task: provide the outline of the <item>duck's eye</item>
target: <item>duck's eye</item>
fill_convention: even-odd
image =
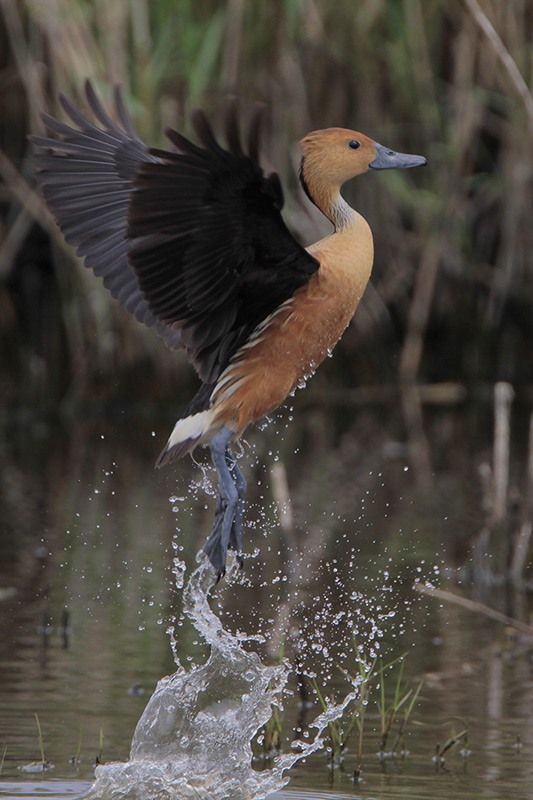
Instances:
[[[351,149],[358,149],[360,146],[360,142],[359,142],[356,140],[350,140],[348,144]]]

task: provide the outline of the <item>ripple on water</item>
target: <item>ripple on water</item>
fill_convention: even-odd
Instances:
[[[0,797],[4,800],[36,800],[41,797],[47,800],[60,800],[71,797],[82,799],[92,785],[88,782],[73,781],[47,780],[39,782],[20,782],[0,783]],[[349,800],[357,800],[354,795],[342,794],[330,792],[313,792],[298,790],[285,790],[271,795],[271,800]]]
[[[4,782],[0,783],[0,797],[4,800],[20,800],[24,798],[33,800],[39,798],[46,798],[46,800],[62,800],[63,798],[72,797],[80,798],[87,792],[91,785],[89,782],[52,780],[35,782]]]

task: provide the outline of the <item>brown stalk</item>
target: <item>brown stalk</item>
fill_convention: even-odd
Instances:
[[[0,278],[4,279],[8,277],[12,270],[15,264],[17,255],[24,243],[28,233],[33,223],[33,217],[23,208],[18,214],[14,222],[8,230],[3,241],[0,245]]]
[[[533,627],[527,624],[506,615],[480,602],[471,600],[446,590],[440,589],[420,583],[415,583],[413,588],[416,592],[435,599],[457,605],[468,611],[485,616],[504,625],[514,628],[529,637],[533,637]]]
[[[518,583],[522,580],[530,547],[531,539],[533,532],[533,414],[531,414],[529,424],[528,453],[527,472],[523,520],[516,539],[510,567],[510,574],[512,579]]]
[[[426,248],[419,271],[416,278],[414,295],[409,311],[408,331],[401,355],[399,373],[402,392],[402,407],[412,453],[412,460],[417,484],[424,494],[429,494],[432,487],[432,469],[429,445],[424,430],[422,408],[419,394],[416,390],[415,384],[423,352],[424,337],[434,293],[440,256],[440,244],[431,240]]]
[[[500,523],[507,514],[507,506],[509,478],[511,405],[514,395],[513,387],[509,384],[504,382],[500,382],[495,385],[494,394],[495,416],[493,457],[493,506],[492,511],[493,523]]]
[[[533,97],[515,61],[509,52],[498,33],[485,13],[477,0],[464,0],[467,7],[475,20],[489,41],[499,59],[505,68],[514,87],[524,102],[530,126],[533,127]]]
[[[52,217],[44,203],[39,196],[31,187],[4,152],[0,150],[0,176],[5,183],[9,188],[12,196],[18,201],[25,211],[41,224],[45,224],[50,233],[61,243],[62,240]]]

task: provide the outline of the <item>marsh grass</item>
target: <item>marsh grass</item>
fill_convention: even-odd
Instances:
[[[2,755],[0,759],[0,777],[2,774],[4,765],[8,749],[8,747],[6,743],[3,748]]]
[[[392,750],[395,753],[399,753],[402,758],[409,754],[408,753],[405,743],[405,736],[408,724],[410,720],[417,701],[418,701],[420,693],[423,687],[423,681],[421,680],[415,688],[414,690],[411,690],[406,706],[401,715],[396,738]]]
[[[405,654],[387,665],[380,664],[378,672],[379,680],[379,697],[377,702],[380,718],[380,747],[378,755],[381,760],[396,758],[400,755],[405,755],[404,737],[411,714],[422,689],[423,684],[422,680],[416,688],[407,688],[404,678]],[[387,691],[387,672],[397,664],[397,671],[393,681],[393,689],[392,694]],[[388,745],[394,726],[398,722],[396,737],[392,749],[386,750]],[[401,753],[396,749],[401,746]]]
[[[44,765],[46,762],[44,747],[44,741],[42,731],[38,714],[34,712],[34,715],[38,732],[38,736],[39,746],[41,757],[41,763]]]
[[[279,708],[275,706],[272,709],[272,714],[269,720],[263,727],[260,733],[256,739],[256,744],[255,757],[262,762],[269,762],[280,753],[282,746],[283,725],[282,718]]]
[[[350,747],[351,740],[355,738],[353,749],[355,756],[355,765],[353,773],[354,782],[359,783],[362,779],[365,743],[365,723],[370,701],[374,696],[380,722],[378,756],[381,762],[391,759],[405,758],[408,753],[405,742],[408,726],[423,686],[422,680],[415,687],[409,688],[404,672],[406,656],[402,655],[386,664],[377,660],[368,663],[360,658],[357,659],[357,672],[354,680],[345,670],[341,671],[351,684],[357,686],[357,698],[351,710],[340,719],[329,724],[327,742],[328,765],[332,768],[342,768]],[[328,706],[325,689],[314,679],[312,684],[320,706],[324,712]],[[392,748],[386,749],[393,734],[395,736]]]
[[[104,764],[103,758],[104,742],[104,731],[101,726],[99,730],[99,735],[98,752],[95,759],[95,765]]]
[[[443,744],[437,743],[433,759],[437,772],[446,768],[446,756],[454,750],[460,745],[462,746],[460,753],[461,757],[466,759],[470,754],[468,747],[468,728],[466,728],[456,733],[454,732]]]
[[[77,747],[75,754],[69,759],[70,763],[74,766],[77,766],[81,764],[81,753],[83,738],[83,731],[80,723]]]
[[[353,715],[347,719],[343,717],[328,724],[328,738],[326,741],[326,753],[329,765],[333,768],[342,766],[349,736],[354,726]],[[329,708],[329,704],[315,679],[312,684],[323,712]]]
[[[356,764],[353,775],[354,782],[360,783],[363,766],[364,735],[366,714],[372,687],[371,679],[375,669],[376,659],[369,665],[360,658],[357,662],[357,671],[359,682],[359,703],[354,715],[355,724],[357,729],[356,754]]]
[[[53,769],[54,765],[46,759],[45,753],[44,742],[40,720],[38,715],[35,711],[34,716],[37,729],[38,742],[41,759],[37,762],[32,762],[28,764],[20,766],[18,769],[22,772],[32,774],[46,772]]]

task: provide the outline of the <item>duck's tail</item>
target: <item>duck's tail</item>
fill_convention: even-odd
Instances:
[[[185,417],[178,420],[164,448],[158,458],[155,465],[157,469],[169,463],[176,458],[182,457],[193,450],[209,432],[210,428],[215,416],[214,409],[211,408]]]

